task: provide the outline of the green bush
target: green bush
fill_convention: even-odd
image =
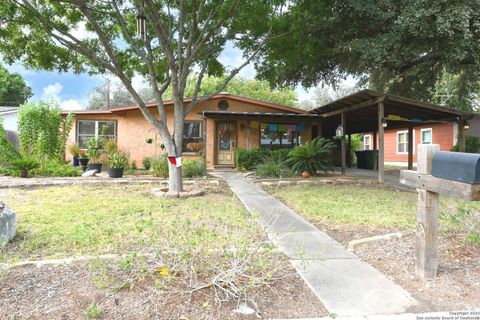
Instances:
[[[70,177],[79,176],[83,173],[79,167],[73,167],[67,164],[56,161],[49,161],[41,165],[42,166],[37,169],[33,172],[37,175],[43,176],[60,177]]]
[[[20,158],[20,155],[13,145],[12,146],[5,136],[3,124],[3,120],[0,116],[0,166],[3,162],[7,162]]]
[[[238,170],[251,170],[255,168],[258,164],[262,163],[266,151],[258,148],[247,149],[239,148],[236,151],[236,165]]]
[[[465,136],[465,152],[468,153],[480,153],[480,138],[475,136]],[[459,144],[457,141],[457,144],[450,150],[455,152],[459,152]]]
[[[262,163],[257,165],[255,169],[257,176],[265,178],[279,178],[286,177],[294,175],[292,171],[288,166],[286,160],[282,158],[283,154],[278,152],[277,154],[268,156],[264,159]]]
[[[183,163],[182,173],[184,177],[202,177],[206,175],[206,163],[204,159],[202,158],[198,158],[200,159],[190,160],[184,160]]]
[[[317,138],[303,145],[299,145],[289,152],[287,164],[296,173],[300,173],[307,171],[312,175],[316,175],[318,170],[326,172],[333,167],[330,157],[330,151],[334,145],[330,140],[323,138]]]
[[[126,168],[128,165],[128,156],[126,153],[119,151],[115,151],[111,153],[110,153],[108,157],[108,166],[113,169]]]
[[[154,176],[159,177],[167,178],[169,173],[168,164],[168,160],[166,155],[162,155],[164,156],[157,157],[153,157],[151,160],[151,169],[153,173]]]
[[[286,162],[288,160],[288,156],[289,152],[293,149],[278,149],[274,150],[269,150],[264,152],[263,161],[267,160],[272,159],[282,162]]]
[[[20,176],[24,178],[28,177],[29,172],[39,167],[40,163],[35,158],[31,158],[27,157],[26,158],[22,158],[16,159],[10,162],[11,165],[14,171],[16,171]]]
[[[142,165],[145,170],[150,170],[151,164],[151,162],[152,158],[150,157],[144,157],[142,160]]]

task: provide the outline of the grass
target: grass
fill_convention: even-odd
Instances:
[[[234,245],[238,247],[247,247],[252,245],[261,231],[232,194],[220,189],[198,198],[178,199],[155,198],[148,193],[150,186],[122,186],[100,187],[80,186],[52,187],[38,189],[9,191],[4,199],[19,216],[17,224],[17,235],[13,242],[0,252],[0,262],[22,259],[58,258],[67,256],[154,251],[166,249],[192,252],[196,250],[219,250]]]
[[[284,201],[308,220],[322,220],[333,225],[359,225],[375,227],[390,227],[411,228],[415,227],[417,197],[417,193],[353,185],[325,185],[303,186],[298,185],[281,188],[271,188],[270,192]],[[472,226],[473,221],[477,221],[476,231],[472,230],[475,235],[479,230],[479,220],[476,216],[480,206],[473,202],[467,203],[442,197],[440,208],[440,224],[443,230],[455,231],[461,229],[465,230],[467,226]]]

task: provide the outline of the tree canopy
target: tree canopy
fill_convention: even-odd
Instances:
[[[309,88],[321,82],[329,84],[333,83],[349,74],[354,75],[375,90],[421,99],[432,100],[438,87],[442,87],[445,78],[455,77],[453,95],[451,101],[454,107],[466,108],[465,103],[479,90],[480,68],[480,13],[477,0],[455,0],[449,1],[431,0],[347,0],[333,1],[299,0],[294,3],[286,15],[278,19],[275,27],[286,35],[270,42],[257,63],[258,68],[262,77],[274,83],[290,85],[301,84]]]
[[[18,106],[22,104],[29,99],[32,95],[32,89],[28,86],[23,78],[20,74],[16,73],[10,74],[7,69],[0,65],[0,106]]]

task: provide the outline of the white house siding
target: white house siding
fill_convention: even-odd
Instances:
[[[13,131],[18,132],[18,112],[16,111],[9,111],[11,112],[0,113],[0,117],[4,119],[3,120],[4,129],[8,131]]]

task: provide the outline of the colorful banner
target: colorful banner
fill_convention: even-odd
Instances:
[[[279,125],[278,126],[278,131],[282,132],[286,132],[287,130],[287,125],[281,124]]]
[[[268,124],[266,123],[261,123],[260,125],[261,129],[267,129],[268,128]]]
[[[258,129],[259,125],[259,122],[257,121],[250,121],[250,127],[253,128]]]
[[[276,124],[269,124],[268,127],[269,131],[272,132],[276,132],[278,129],[278,125]]]
[[[291,125],[291,124],[287,126],[287,132],[295,132],[296,130],[296,125]]]
[[[303,124],[297,124],[296,127],[296,131],[304,131],[305,129],[305,125]]]

